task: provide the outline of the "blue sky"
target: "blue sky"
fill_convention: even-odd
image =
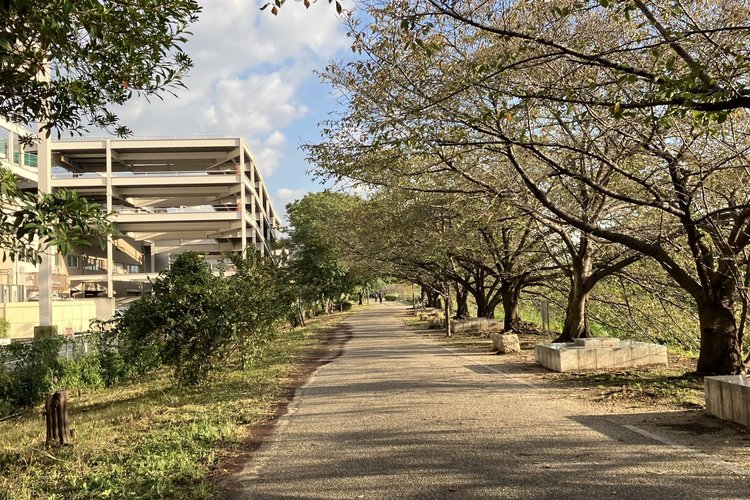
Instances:
[[[340,60],[352,56],[345,28],[327,1],[321,0],[306,10],[301,3],[288,2],[275,17],[268,10],[260,12],[256,0],[210,0],[202,3],[203,9],[186,49],[196,64],[186,81],[189,90],[179,90],[177,98],[165,97],[164,101],[133,100],[119,111],[122,121],[132,129],[135,136],[194,136],[241,135],[247,140],[255,155],[276,208],[281,212],[285,204],[321,187],[304,173],[310,168],[298,146],[303,142],[319,141],[318,125],[335,107],[335,102],[313,71],[322,69],[332,59]]]

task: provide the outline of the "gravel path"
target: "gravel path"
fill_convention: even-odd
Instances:
[[[298,393],[276,429],[230,486],[236,498],[448,498],[579,499],[583,498],[696,499],[750,498],[750,472],[659,438],[638,427],[627,427],[609,415],[597,415],[597,408],[501,373],[493,364],[493,356],[456,353],[403,328],[400,305],[386,304],[352,316],[346,321],[354,334],[342,356],[320,369]]]

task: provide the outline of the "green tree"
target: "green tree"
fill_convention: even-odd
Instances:
[[[193,63],[182,48],[189,34],[188,28],[196,19],[200,8],[195,0],[56,0],[44,1],[6,0],[0,4],[3,21],[0,33],[0,115],[12,122],[29,126],[35,122],[40,123],[44,132],[69,130],[73,133],[85,130],[88,125],[112,129],[119,135],[126,135],[130,131],[120,123],[111,106],[124,103],[135,95],[158,96],[163,92],[182,86],[181,80]]]
[[[348,224],[347,216],[352,208],[361,203],[358,198],[346,194],[329,192],[309,193],[303,198],[287,205],[287,211],[290,223],[288,267],[291,279],[295,281],[303,297],[308,304],[313,304],[319,301],[324,312],[330,310],[334,300],[338,300],[345,294],[353,292],[356,286],[352,274],[343,257],[344,253],[341,248],[344,242],[337,239],[334,227]]]
[[[261,355],[267,345],[275,336],[281,323],[291,316],[295,293],[294,289],[287,281],[283,271],[269,256],[261,256],[257,251],[248,251],[245,255],[233,254],[230,259],[236,270],[234,274],[226,278],[232,303],[227,305],[228,312],[235,318],[231,320],[235,336],[234,343],[241,356],[243,367],[249,361]]]
[[[748,21],[750,14],[746,1],[725,1],[705,10],[705,2],[598,2],[427,2],[374,2],[375,29],[354,31],[354,49],[363,55],[346,67],[330,67],[328,77],[347,91],[353,112],[325,130],[335,146],[320,153],[321,163],[340,175],[367,178],[396,167],[401,180],[425,169],[459,175],[492,195],[512,200],[520,207],[562,224],[574,240],[582,236],[613,243],[652,258],[691,297],[700,320],[701,350],[697,368],[704,373],[737,373],[742,370],[742,325],[737,325],[738,301],[747,302],[740,285],[745,282],[750,214],[743,158],[747,151]],[[596,218],[580,202],[609,207]],[[486,162],[461,161],[481,153]],[[356,94],[346,86],[359,84]],[[338,155],[343,148],[353,154]]]

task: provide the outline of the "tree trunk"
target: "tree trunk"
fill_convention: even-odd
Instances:
[[[504,317],[504,331],[509,332],[521,322],[519,306],[520,296],[520,288],[507,285],[503,285],[501,288],[501,293],[503,305]]]
[[[468,291],[462,286],[456,283],[456,294],[457,306],[456,311],[455,318],[460,319],[469,317],[468,300]]]
[[[488,299],[483,293],[479,292],[473,294],[477,305],[477,317],[482,318],[494,319],[494,311],[496,304],[492,303]]]
[[[363,294],[360,290],[360,292],[358,292],[358,303],[359,305],[363,305]]]
[[[725,305],[730,302],[720,300],[716,302],[704,302],[698,304],[698,311],[701,333],[701,344],[697,367],[699,373],[707,375],[732,375],[741,373],[743,366],[739,333],[731,306]]]
[[[582,284],[573,284],[569,293],[566,309],[566,313],[563,328],[561,334],[554,342],[572,342],[577,338],[592,337],[590,329],[588,317],[588,301],[589,293],[583,290]]]
[[[428,302],[428,307],[439,309],[442,309],[442,302],[440,299],[440,293],[430,290],[427,292]]]

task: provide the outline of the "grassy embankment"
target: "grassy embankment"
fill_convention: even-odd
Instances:
[[[38,409],[18,418],[0,422],[0,499],[73,498],[211,498],[214,485],[210,477],[222,460],[237,451],[247,436],[247,427],[267,419],[272,408],[283,396],[286,382],[317,342],[316,331],[339,323],[348,313],[339,313],[314,320],[305,328],[281,334],[262,361],[244,371],[228,370],[218,373],[211,381],[194,388],[179,388],[174,386],[167,370],[155,373],[136,382],[78,396],[71,394],[70,419],[76,435],[72,446],[47,449],[44,445],[44,421]]]

